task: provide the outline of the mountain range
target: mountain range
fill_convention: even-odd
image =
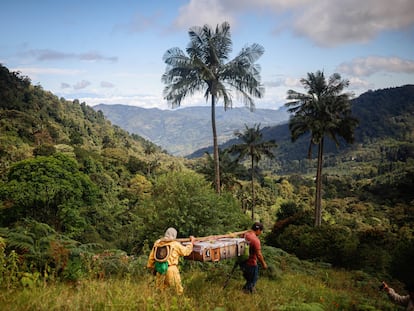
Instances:
[[[123,105],[102,105],[94,106],[94,110],[99,110],[114,124],[132,133],[137,134],[163,148],[172,155],[185,156],[191,158],[202,156],[206,151],[212,153],[212,140],[210,114],[210,107],[191,107],[172,110],[148,109]],[[354,114],[359,120],[359,124],[355,132],[355,144],[366,144],[389,137],[398,141],[412,139],[414,115],[414,85],[407,85],[399,87],[382,89],[374,91],[370,90],[351,100]],[[245,108],[236,108],[225,111],[222,107],[218,107],[216,117],[220,148],[225,148],[237,142],[233,131],[243,130],[245,125],[261,124],[263,136],[265,140],[275,139],[278,144],[277,152],[280,157],[290,159],[302,159],[307,153],[308,140],[306,136],[299,139],[297,143],[291,143],[288,125],[289,114],[284,106],[278,110],[264,109],[258,109],[252,112]],[[333,142],[328,141],[325,148],[327,153],[332,152],[336,153],[338,149]],[[340,149],[347,148],[343,144]]]
[[[123,105],[111,105],[101,104],[93,107],[97,111],[101,111],[109,121],[127,131],[138,135],[150,141],[166,150],[169,154],[177,156],[186,156],[200,149],[208,147],[212,144],[211,109],[209,106],[203,107],[185,107],[172,110],[162,110],[157,108],[147,109],[133,106]],[[255,109],[253,112],[246,108],[232,108],[225,111],[223,107],[216,107],[216,122],[219,144],[224,143],[234,137],[234,132],[238,130],[243,131],[245,125],[252,126],[259,123],[263,127],[286,123],[289,117],[287,110],[283,107],[277,110],[267,109]]]
[[[325,154],[336,154],[342,150],[347,149],[371,146],[387,139],[400,143],[407,143],[409,146],[407,150],[411,157],[414,156],[414,148],[412,144],[414,140],[414,85],[406,85],[398,87],[381,89],[374,91],[370,90],[351,100],[353,115],[360,121],[355,131],[355,143],[352,145],[347,145],[340,140],[340,144],[338,147],[332,140],[327,139],[325,145]],[[273,138],[279,146],[275,150],[277,157],[282,161],[300,160],[306,157],[307,151],[309,144],[309,136],[305,135],[301,137],[294,143],[292,143],[288,123],[287,122],[274,126],[268,126],[263,128],[261,132],[265,141]],[[186,157],[193,158],[200,157],[206,152],[212,152],[212,147],[210,146],[196,151]],[[220,145],[220,148],[224,149],[239,142],[235,137]],[[314,153],[312,157],[316,157],[317,148],[313,148]]]

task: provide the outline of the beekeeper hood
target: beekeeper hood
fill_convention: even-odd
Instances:
[[[167,229],[165,233],[164,238],[162,240],[166,241],[167,240],[175,240],[177,236],[177,230],[174,228],[171,227]]]

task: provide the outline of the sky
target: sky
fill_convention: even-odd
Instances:
[[[264,47],[265,52],[257,62],[261,67],[261,81],[265,88],[265,96],[255,100],[256,108],[279,109],[285,102],[288,89],[304,92],[300,79],[319,70],[327,77],[336,72],[351,83],[347,90],[357,96],[365,91],[414,84],[414,0],[185,0],[2,0],[0,6],[0,64],[31,79],[32,83],[58,96],[70,100],[76,99],[91,106],[98,104],[122,104],[150,108],[170,109],[163,95],[164,86],[160,78],[167,68],[162,56],[168,49],[179,46],[184,52],[189,42],[188,30],[194,26],[210,25],[214,27],[226,21],[230,23],[233,48],[230,58],[234,58],[243,47],[256,43]],[[182,102],[181,107],[209,105],[201,93],[187,98]],[[234,98],[232,103],[235,107],[244,105]]]

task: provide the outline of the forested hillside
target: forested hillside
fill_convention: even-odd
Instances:
[[[0,75],[0,117],[0,167],[1,185],[0,190],[1,206],[0,225],[11,230],[23,230],[29,224],[33,227],[33,221],[46,224],[53,231],[84,243],[98,243],[104,248],[118,248],[130,252],[139,252],[146,242],[158,236],[167,225],[168,219],[157,220],[147,212],[156,213],[156,200],[151,200],[151,193],[156,187],[161,187],[160,192],[167,191],[159,183],[165,183],[169,179],[184,178],[183,183],[190,182],[195,187],[203,187],[195,174],[186,169],[182,159],[172,157],[162,152],[160,148],[136,135],[131,135],[117,126],[113,126],[101,113],[76,100],[68,101],[43,90],[41,86],[32,86],[29,79],[9,70],[2,65]],[[187,234],[195,230],[188,225],[180,224],[181,234]],[[207,226],[192,233],[200,234],[209,233],[212,229]],[[224,197],[214,201],[214,208],[206,204],[206,208],[218,209]],[[218,228],[229,223],[230,219],[222,219],[217,222]],[[152,221],[158,222],[151,229],[149,234],[145,231]],[[183,172],[180,176],[160,177],[175,172]],[[171,206],[162,213],[168,213],[175,206]],[[238,221],[232,227],[236,228]]]
[[[0,286],[6,293],[0,301],[14,299],[16,293],[29,294],[21,288],[45,288],[57,284],[90,284],[115,277],[125,280],[108,294],[99,282],[92,296],[113,297],[130,291],[119,289],[126,284],[145,293],[149,278],[144,269],[150,246],[170,226],[177,228],[180,237],[212,235],[244,230],[250,227],[252,219],[264,222],[263,251],[267,261],[272,268],[261,274],[262,280],[270,290],[264,292],[272,302],[272,295],[281,296],[279,283],[301,295],[278,301],[287,310],[295,310],[296,305],[317,306],[319,310],[360,310],[392,310],[391,306],[378,300],[377,282],[386,278],[399,289],[403,289],[402,283],[413,279],[414,224],[413,96],[413,86],[365,93],[354,104],[355,113],[362,119],[357,134],[359,141],[345,149],[326,154],[324,172],[322,226],[313,227],[314,175],[314,162],[305,159],[306,152],[299,156],[301,141],[286,148],[281,140],[277,141],[276,156],[273,160],[263,158],[258,164],[256,179],[252,180],[251,168],[244,162],[236,161],[225,153],[221,154],[222,192],[219,196],[212,186],[213,166],[210,158],[206,156],[189,160],[168,155],[151,142],[111,124],[104,116],[84,103],[59,98],[38,86],[33,86],[28,78],[0,66]],[[184,262],[183,267],[193,300],[183,310],[196,310],[200,292],[208,296],[204,302],[223,294],[222,287],[216,284],[225,281],[223,271],[229,271],[228,263],[198,265]],[[135,305],[149,309],[168,309],[142,297],[138,303],[134,292]],[[287,127],[276,127],[282,137],[288,142],[289,134]],[[221,297],[224,304],[231,304],[234,298],[231,293],[228,299]],[[241,281],[237,279],[230,289],[234,293]],[[212,287],[218,294],[207,294]],[[214,309],[212,301],[205,309]],[[25,306],[28,299],[20,296]],[[71,288],[66,292],[82,292]]]

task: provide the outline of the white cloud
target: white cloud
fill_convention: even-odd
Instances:
[[[106,61],[115,62],[119,59],[116,57],[110,57],[101,55],[99,52],[93,51],[86,52],[82,53],[71,53],[63,52],[51,49],[33,49],[20,53],[24,56],[28,56],[33,57],[39,61],[61,60],[68,59],[76,59],[86,61],[102,61],[100,60]]]
[[[100,86],[104,88],[113,88],[114,86],[114,84],[110,82],[105,81],[101,81]]]
[[[205,0],[201,1],[197,0],[191,0],[188,4],[181,7],[177,18],[174,23],[175,28],[186,29],[195,25],[201,26],[207,24],[214,26],[225,21],[229,22],[233,29],[236,28],[238,23],[237,14],[251,14],[271,11],[281,13],[285,11],[301,7],[313,1],[309,0],[258,0],[254,1],[248,0]]]
[[[236,20],[235,19],[230,12],[225,10],[221,1],[219,0],[208,0],[206,1],[190,0],[189,4],[180,8],[179,11],[179,15],[175,21],[174,26],[181,29],[184,28],[186,29],[195,25],[204,26],[202,25],[207,24],[213,26],[223,23],[225,21],[229,22],[232,26],[236,24]]]
[[[364,92],[368,89],[372,89],[375,87],[374,84],[366,80],[356,77],[351,77],[347,79],[350,81],[349,88],[349,89],[355,93],[355,95],[359,95],[360,93]]]
[[[79,82],[74,85],[73,88],[77,90],[79,89],[83,89],[89,86],[90,84],[91,86],[91,82],[90,82],[86,80],[83,80]]]
[[[240,11],[249,11],[247,12],[262,10],[266,10],[266,11],[270,10],[275,12],[279,12],[299,7],[303,7],[302,6],[312,2],[312,0],[258,0],[254,1],[248,0],[222,0],[220,2],[225,9],[235,11],[239,10]]]
[[[282,28],[286,29],[290,28],[297,34],[308,38],[319,46],[336,46],[342,44],[358,42],[362,43],[370,41],[382,31],[403,29],[414,25],[414,0],[394,0],[391,4],[389,0],[322,0],[315,1],[307,0],[258,0],[254,1],[248,0],[207,0],[201,1],[191,0],[188,5],[181,7],[178,17],[175,22],[175,26],[186,29],[191,26],[209,24],[213,26],[227,20],[233,28],[237,25],[238,14],[261,14],[271,12],[276,13],[274,17],[275,29],[279,29],[276,33]],[[284,14],[289,14],[288,20]]]
[[[414,1],[410,0],[395,0],[391,2],[388,0],[349,0],[345,1],[341,0],[322,0],[313,2],[308,6],[304,7],[302,11],[297,13],[297,18],[293,23],[293,27],[298,34],[308,37],[319,45],[326,46],[332,46],[354,42],[367,42],[384,30],[395,30],[402,29],[414,24]]]
[[[163,101],[160,97],[144,95],[135,95],[133,96],[115,96],[101,97],[103,96],[85,97],[79,98],[79,100],[86,103],[91,106],[94,106],[100,104],[121,104],[126,105],[137,106],[145,108],[151,108],[168,109],[167,104],[163,105],[162,102]]]
[[[273,88],[280,87],[287,87],[291,88],[298,87],[302,87],[302,85],[299,78],[290,77],[286,77],[284,78],[280,78],[274,81],[265,82],[265,87]]]
[[[356,76],[369,76],[374,74],[378,72],[384,72],[407,73],[414,73],[414,61],[402,59],[397,57],[385,57],[372,56],[368,57],[362,58],[357,58],[351,61],[352,62],[343,63],[338,66],[337,71],[351,75]]]
[[[84,71],[83,70],[69,69],[56,68],[34,67],[17,67],[10,70],[15,71],[16,71],[20,72],[25,75],[51,75],[49,74],[58,75],[78,75],[83,73]]]
[[[118,57],[112,56],[104,56],[99,53],[100,52],[93,51],[89,51],[91,52],[87,52],[78,54],[74,54],[74,57],[85,61],[100,61],[102,60],[107,61],[114,62],[118,61]]]

